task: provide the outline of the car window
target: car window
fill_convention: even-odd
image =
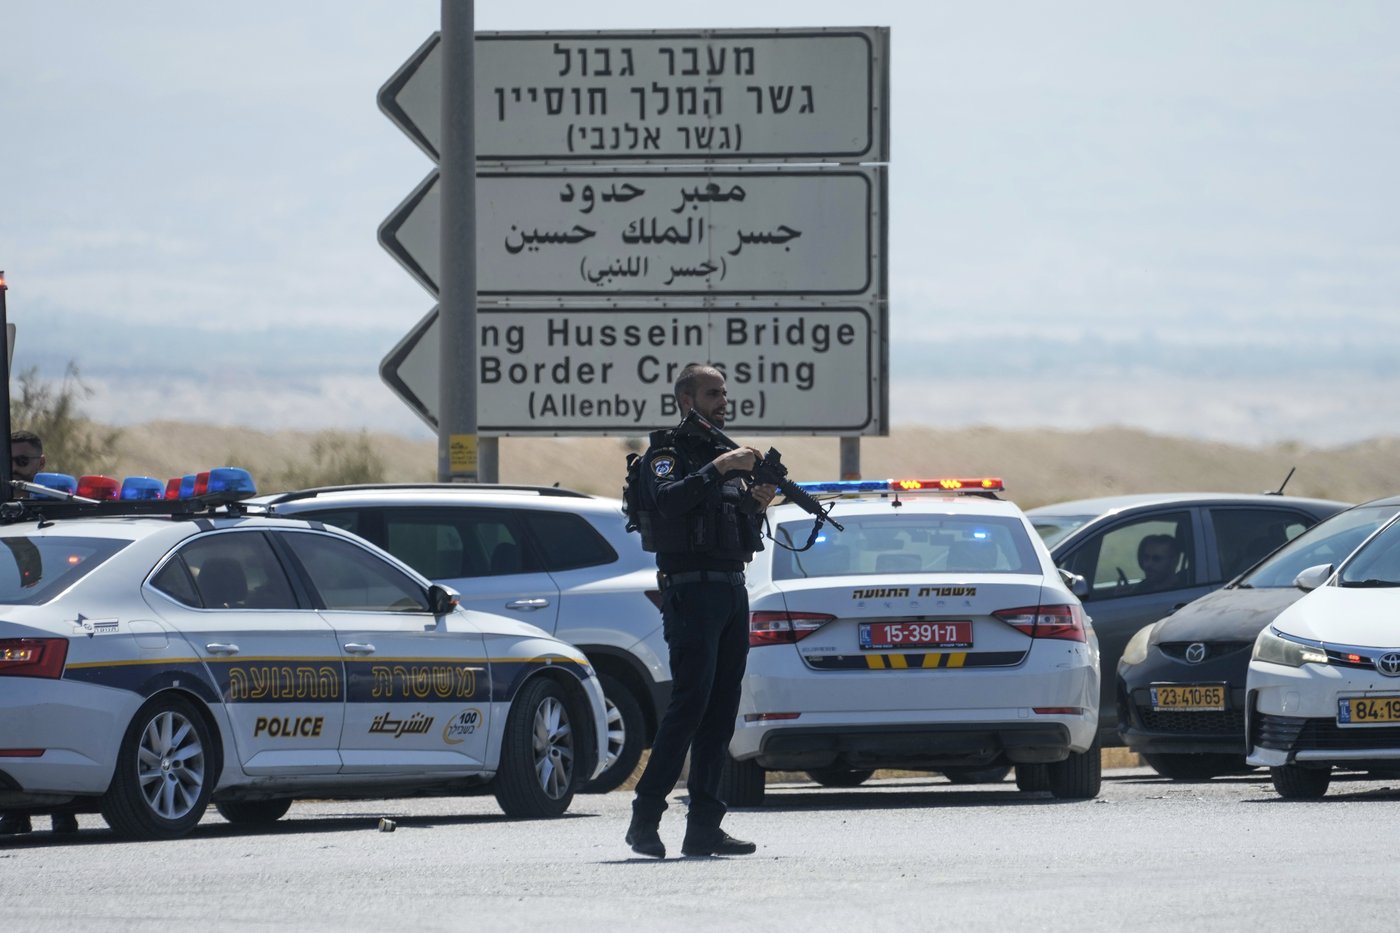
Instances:
[[[1047,547],[1053,549],[1055,545],[1079,528],[1098,516],[1092,514],[1082,515],[1062,515],[1028,514],[1035,530]]]
[[[1152,514],[1154,515],[1121,523],[1087,540],[1064,559],[1062,567],[1087,578],[1091,590],[1086,599],[1105,599],[1178,589],[1194,585],[1195,554],[1192,519],[1188,511]]]
[[[392,611],[423,612],[429,609],[425,588],[391,564],[358,544],[330,535],[311,532],[293,532],[282,537],[305,571],[326,609],[349,611]]]
[[[1258,566],[1239,582],[1242,587],[1277,588],[1291,587],[1298,573],[1307,568],[1322,564],[1338,565],[1385,521],[1400,511],[1397,505],[1357,506],[1337,514],[1315,525]]]
[[[152,581],[153,586],[181,602],[205,609],[294,609],[299,608],[285,571],[265,536],[258,532],[225,532],[200,535],[180,548],[174,558]],[[181,562],[190,575],[183,579],[179,570],[170,565],[176,561]],[[195,600],[190,602],[189,581],[193,582]]]
[[[1211,519],[1216,539],[1221,568],[1221,580],[1231,579],[1277,548],[1293,539],[1315,523],[1315,519],[1297,511],[1272,508],[1212,508]]]
[[[788,550],[805,545],[812,531],[812,519],[779,523],[773,535],[778,543],[773,559],[773,576],[776,580],[809,577],[929,572],[968,573],[1041,573],[1041,568],[1023,522],[999,516],[957,516],[910,513],[896,517],[884,515],[840,516],[846,531],[819,534],[811,549],[803,551]]]
[[[131,542],[109,538],[89,538],[37,535],[33,537],[9,536],[0,538],[5,547],[0,550],[0,604],[44,604]]]
[[[1392,522],[1377,533],[1348,559],[1339,575],[1339,581],[1342,586],[1373,587],[1400,587],[1400,524]]]
[[[617,553],[595,528],[583,517],[572,513],[540,510],[521,510],[521,514],[541,552],[545,571],[559,571],[607,564],[618,560]]]

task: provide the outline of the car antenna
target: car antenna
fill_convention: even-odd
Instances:
[[[1284,480],[1276,491],[1266,491],[1266,495],[1282,495],[1287,484],[1296,470],[1296,466],[1290,469]]]

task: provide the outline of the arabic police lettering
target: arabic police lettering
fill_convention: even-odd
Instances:
[[[248,665],[241,667],[231,667],[228,672],[228,697],[230,702],[257,700],[320,700],[339,699],[341,695],[339,670],[330,666],[302,666]]]
[[[371,668],[373,680],[371,698],[389,700],[402,699],[406,700],[434,698],[440,699],[469,698],[475,695],[477,668],[455,665],[399,665],[376,665]]]
[[[435,719],[420,712],[415,712],[407,719],[394,719],[391,713],[387,712],[375,717],[368,729],[369,733],[391,734],[396,739],[405,734],[415,735],[428,733]]]
[[[260,716],[255,719],[254,737],[265,735],[275,738],[313,738],[321,736],[324,722],[324,718],[320,716],[282,717],[268,717]]]

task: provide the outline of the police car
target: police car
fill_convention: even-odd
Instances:
[[[802,771],[826,786],[855,786],[880,768],[942,771],[956,779],[1014,765],[1021,789],[1048,790],[1060,798],[1093,798],[1100,787],[1100,754],[1096,739],[1100,678],[1096,640],[1074,593],[1025,515],[1015,504],[995,497],[1000,479],[796,483],[812,496],[841,495],[828,509],[845,529],[838,532],[790,502],[768,509],[773,541],[749,564],[750,654],[721,795],[733,806],[752,806],[763,802],[766,771]]]
[[[118,835],[144,839],[175,838],[194,829],[210,802],[232,823],[276,821],[297,797],[360,797],[491,792],[511,817],[548,817],[563,814],[579,787],[597,773],[607,746],[602,689],[580,651],[527,623],[458,607],[456,596],[365,541],[320,522],[258,516],[237,501],[254,490],[244,470],[214,470],[185,498],[90,503],[13,500],[0,509],[0,811],[98,810]],[[78,485],[84,498],[119,495],[114,480],[109,487]]]

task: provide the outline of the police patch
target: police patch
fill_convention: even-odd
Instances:
[[[652,469],[655,476],[662,477],[670,475],[675,467],[675,458],[668,456],[658,456],[652,460]]]

